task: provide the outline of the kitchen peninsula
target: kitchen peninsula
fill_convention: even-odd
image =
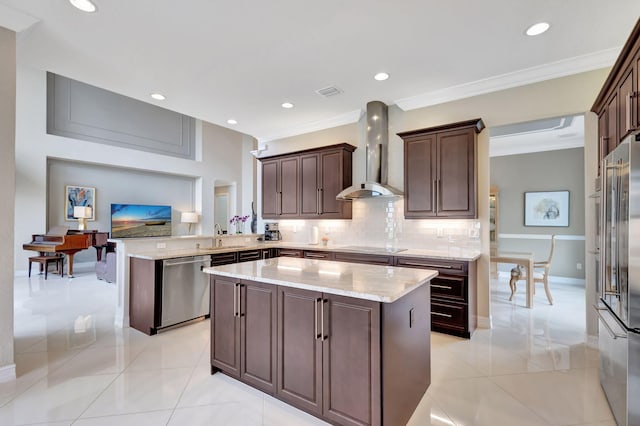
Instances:
[[[220,371],[329,422],[342,425],[393,425],[406,423],[430,384],[430,292],[429,281],[438,275],[434,270],[363,264],[299,258],[280,257],[269,259],[205,268],[204,272],[211,274],[211,374]]]

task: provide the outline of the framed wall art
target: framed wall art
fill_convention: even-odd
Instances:
[[[525,192],[525,208],[524,212],[525,216],[524,221],[524,226],[538,226],[569,227],[569,191],[548,191],[546,192]]]
[[[81,186],[67,185],[65,188],[65,220],[70,221],[78,220],[74,216],[74,207],[78,206],[91,207],[91,217],[86,219],[90,221],[95,221],[95,188]]]

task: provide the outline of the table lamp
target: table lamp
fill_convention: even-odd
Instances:
[[[191,234],[191,230],[192,224],[197,223],[198,223],[199,220],[198,215],[196,212],[182,212],[181,215],[181,222],[183,223],[187,223],[189,224],[188,233]]]
[[[84,206],[74,206],[73,217],[78,219],[78,230],[87,230],[87,219],[92,217],[92,208]]]

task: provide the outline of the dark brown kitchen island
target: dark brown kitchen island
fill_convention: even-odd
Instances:
[[[293,258],[277,258],[204,269],[211,275],[211,374],[220,371],[329,422],[341,425],[399,425],[407,422],[430,384],[430,292],[428,282],[437,275],[437,271]]]

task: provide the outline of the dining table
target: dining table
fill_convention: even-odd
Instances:
[[[525,252],[509,251],[497,249],[492,251],[490,255],[490,262],[501,263],[506,263],[520,265],[526,268],[526,308],[533,308],[534,285],[533,272],[534,264],[533,253],[529,252]]]

